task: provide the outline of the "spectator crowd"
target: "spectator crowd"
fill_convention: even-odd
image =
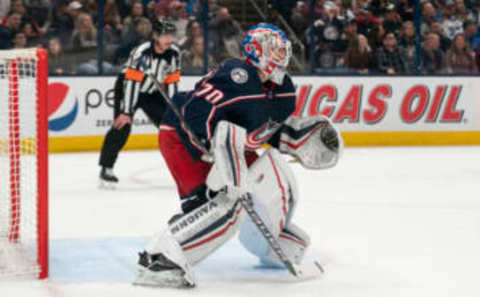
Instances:
[[[114,74],[120,70],[132,49],[144,42],[150,40],[153,20],[158,19],[168,20],[176,26],[175,41],[181,51],[183,68],[189,73],[201,74],[204,70],[204,40],[202,26],[202,7],[200,1],[178,0],[158,0],[154,1],[138,0],[104,0],[103,10],[96,0],[8,0],[0,2],[0,49],[14,49],[39,46],[48,49],[50,74],[64,75],[75,74],[85,75],[98,74],[101,65],[104,74]],[[208,59],[211,68],[226,57],[241,57],[241,42],[244,31],[238,22],[233,19],[226,7],[222,7],[215,1],[209,0],[210,7]],[[99,40],[102,40],[102,64],[99,65]],[[100,16],[99,10],[104,11]]]
[[[419,19],[415,18],[415,0],[316,0],[311,11],[309,0],[268,0],[271,7],[283,18],[296,36],[308,53],[302,57],[306,66],[312,58],[314,73],[407,74],[477,74],[480,64],[480,34],[478,27],[480,16],[480,0],[420,0]],[[209,11],[208,18],[203,17],[202,0],[104,0],[102,14],[97,0],[0,0],[0,49],[22,48],[36,46],[44,47],[49,51],[49,73],[58,75],[81,74],[99,74],[99,65],[105,75],[119,72],[131,49],[150,39],[152,20],[165,19],[176,25],[175,42],[181,50],[182,64],[185,73],[202,74],[204,69],[204,52],[207,52],[208,66],[213,67],[228,57],[241,57],[241,43],[246,29],[250,24],[241,24],[231,14],[226,5],[229,1],[209,0]],[[203,34],[205,25],[208,30],[208,38]],[[248,1],[235,1],[248,6]],[[103,49],[99,63],[99,48]]]
[[[307,49],[311,48],[316,72],[372,73],[395,74],[477,74],[480,63],[480,33],[478,27],[480,16],[480,0],[419,0],[419,18],[415,18],[415,0],[335,0],[315,1],[313,12],[314,25],[309,27],[310,1],[277,0],[271,3],[290,24],[296,35],[303,39]]]

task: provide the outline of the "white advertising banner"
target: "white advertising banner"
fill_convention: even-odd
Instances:
[[[49,132],[51,137],[60,136],[81,136],[104,135],[112,124],[113,120],[114,90],[113,89],[116,77],[53,77],[49,79]],[[132,134],[156,134],[157,130],[150,122],[140,108],[135,114],[132,131]],[[193,88],[195,79],[185,78],[179,89]]]
[[[293,80],[297,87],[297,107],[296,114],[307,116],[321,113],[329,116],[344,131],[469,131],[480,130],[480,79],[475,77],[294,77]],[[49,124],[50,136],[81,136],[104,135],[113,122],[113,88],[115,77],[55,77],[49,79]],[[132,134],[156,134],[156,129],[150,123],[144,113],[139,110],[135,116]],[[199,77],[182,77],[179,90],[191,90]]]
[[[341,131],[433,131],[480,130],[480,78],[474,77],[295,77],[294,82],[297,86],[297,107],[296,114],[307,116],[321,113],[330,117],[339,127]]]

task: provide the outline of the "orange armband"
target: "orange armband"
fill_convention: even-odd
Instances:
[[[164,85],[169,84],[176,83],[180,81],[180,77],[181,71],[178,71],[171,73],[166,76],[163,82]]]
[[[142,82],[145,75],[143,72],[135,69],[129,68],[127,68],[125,75],[125,79],[138,82]]]

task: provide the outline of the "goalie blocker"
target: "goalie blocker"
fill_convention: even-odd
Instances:
[[[300,264],[310,240],[306,232],[292,222],[295,206],[298,201],[297,184],[293,173],[278,151],[272,148],[268,150],[258,158],[245,158],[244,144],[246,139],[245,129],[227,122],[220,122],[215,130],[212,150],[215,160],[213,165],[201,162],[201,174],[208,175],[207,183],[209,195],[205,195],[203,203],[192,210],[171,220],[167,229],[155,235],[152,241],[146,248],[146,252],[141,254],[135,284],[161,286],[190,287],[195,285],[195,278],[191,267],[209,255],[240,230],[240,241],[245,248],[258,257],[265,266],[283,266],[257,228],[244,213],[239,197],[247,192],[251,193],[253,207],[277,239],[288,258],[294,263]],[[324,168],[333,166],[337,161],[342,144],[340,136],[325,117],[313,120],[293,120],[281,132],[280,138],[286,145],[280,149],[299,158],[301,163],[313,168]],[[306,153],[307,148],[320,151],[320,155]],[[165,134],[174,137],[176,131],[165,129]],[[179,147],[171,146],[161,150],[177,151]],[[164,134],[160,139],[166,139]],[[320,163],[326,160],[328,164]]]

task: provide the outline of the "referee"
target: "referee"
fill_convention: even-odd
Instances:
[[[102,183],[117,183],[118,179],[113,172],[113,168],[119,153],[127,141],[131,130],[132,120],[137,109],[141,108],[155,126],[159,126],[166,108],[166,103],[162,96],[156,89],[153,82],[145,73],[148,72],[153,74],[159,82],[163,82],[164,89],[168,93],[169,85],[173,84],[176,91],[180,76],[180,54],[178,49],[172,42],[175,25],[166,21],[153,21],[152,28],[153,33],[151,41],[146,42],[133,49],[123,70],[117,77],[114,88],[115,101],[114,108],[114,120],[113,125],[105,136],[100,156],[99,165],[101,166],[100,179]]]

